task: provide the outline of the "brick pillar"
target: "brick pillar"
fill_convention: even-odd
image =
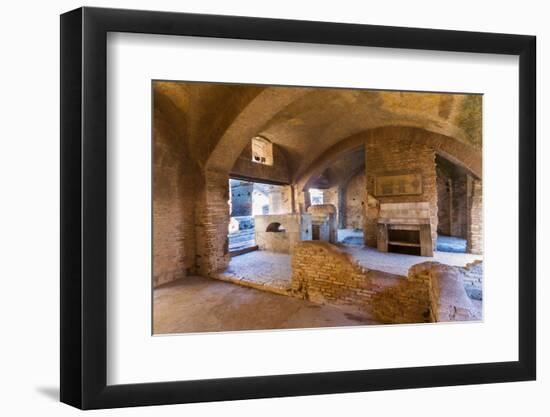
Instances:
[[[195,205],[195,233],[197,245],[196,256],[197,269],[200,275],[207,276],[226,268],[230,260],[228,246],[228,227],[230,215],[228,202],[229,198],[229,178],[227,173],[220,173],[212,171],[208,171],[204,174],[202,186],[197,194],[197,199]]]
[[[430,207],[431,234],[433,247],[436,248],[438,217],[435,153],[434,149],[406,132],[401,134],[389,131],[385,136],[366,142],[365,150],[366,164],[366,184],[367,192],[377,198],[379,203],[393,203],[428,202]],[[422,177],[422,185],[423,193],[419,195],[376,196],[374,188],[375,178],[379,176],[407,173],[420,173]],[[376,247],[377,222],[375,217],[377,209],[372,202],[367,201],[367,217],[364,225],[365,245]]]
[[[342,229],[346,228],[346,189],[349,182],[348,182],[338,188],[338,229]]]
[[[471,177],[469,177],[469,189],[468,206],[469,211],[468,216],[468,227],[467,248],[468,252],[475,254],[483,254],[483,229],[482,206],[482,181]]]
[[[328,189],[323,190],[323,204],[331,204],[335,207],[336,211],[335,216],[336,223],[336,227],[338,227],[340,214],[340,198],[339,193],[341,187],[335,186]]]

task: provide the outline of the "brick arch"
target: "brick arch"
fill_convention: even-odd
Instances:
[[[456,164],[464,168],[478,179],[482,179],[482,159],[481,152],[455,138],[420,128],[403,126],[384,126],[363,131],[342,140],[321,154],[304,172],[296,181],[296,191],[303,191],[312,177],[319,174],[345,153],[354,151],[369,141],[381,141],[391,138],[407,138],[432,147],[435,151]]]
[[[231,169],[244,149],[253,137],[260,133],[272,118],[294,101],[312,90],[308,88],[301,88],[283,89],[275,87],[268,87],[252,100],[239,114],[223,134],[208,157],[205,166],[206,170],[211,170],[228,173]]]

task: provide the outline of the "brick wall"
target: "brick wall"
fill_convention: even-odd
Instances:
[[[467,174],[452,174],[437,166],[437,173],[438,216],[438,233],[446,235],[467,238],[468,208],[468,199],[467,178]]]
[[[482,200],[482,181],[471,177],[469,177],[469,183],[470,193],[469,203],[468,234],[467,242],[468,246],[468,252],[476,254],[483,254],[483,223]]]
[[[290,183],[289,167],[284,153],[280,147],[273,143],[273,165],[269,165],[253,162],[252,157],[251,144],[248,144],[243,150],[241,154],[235,163],[231,170],[231,175],[239,177],[252,178],[258,180],[262,180],[275,181],[283,183]]]
[[[464,268],[460,268],[442,264],[435,262],[424,262],[426,263],[416,264],[409,269],[409,279],[413,279],[428,282],[430,295],[431,309],[434,321],[439,322],[444,322],[477,320],[481,319],[481,315],[477,308],[475,308],[467,294],[464,285]]]
[[[424,276],[410,278],[391,276],[385,277],[382,273],[370,271],[362,267],[338,247],[325,242],[310,241],[298,243],[295,247],[292,263],[292,291],[293,295],[318,303],[336,305],[366,315],[382,323],[415,323],[432,321],[429,294],[429,284]]]
[[[352,178],[347,185],[345,193],[345,228],[363,229],[363,224],[366,194],[366,178],[365,173],[360,173]]]
[[[335,186],[330,188],[323,190],[323,204],[330,204],[334,206],[336,210],[335,218],[338,225],[339,218],[341,214],[339,204],[339,186]]]
[[[375,196],[380,203],[424,202],[428,202],[430,206],[430,218],[433,247],[436,248],[437,228],[438,223],[437,212],[437,194],[435,156],[435,152],[433,148],[413,138],[405,137],[394,137],[389,135],[383,140],[366,141],[366,184],[367,192]],[[399,174],[414,172],[422,173],[422,180],[423,194],[417,195],[382,197],[376,196],[374,192],[374,182],[376,176]],[[376,220],[369,216],[364,225],[365,243],[370,246],[376,246]]]
[[[452,189],[452,180],[445,172],[438,167],[437,170],[437,184],[438,206],[438,233],[449,236],[451,235],[451,221],[452,211],[451,207]]]
[[[336,216],[337,210],[333,204],[328,204],[319,204],[308,207],[307,212],[311,215],[312,227],[319,226],[319,236],[316,237],[316,240],[322,240],[329,241],[332,243],[337,243],[338,239],[338,225]]]
[[[418,264],[411,267],[407,277],[392,275],[366,269],[357,263],[351,256],[335,246],[325,242],[308,241],[298,243],[295,247],[292,263],[292,295],[318,303],[333,305],[365,315],[381,323],[391,324],[473,320],[480,319],[464,288],[463,269],[433,262]]]
[[[467,182],[467,175],[462,175],[453,179],[452,183],[453,189],[453,202],[452,225],[451,235],[467,239],[468,209]]]
[[[202,180],[202,184],[198,187],[199,191],[196,196],[195,209],[196,264],[199,273],[203,276],[207,276],[227,267],[230,259],[228,245],[229,205],[229,179],[228,174],[211,171],[206,171]]]
[[[181,140],[168,124],[164,121],[162,114],[156,113],[154,122],[153,141],[154,150],[153,157],[153,285],[157,286],[186,276],[187,272],[192,272],[195,262],[194,205],[193,196],[195,192],[196,177],[193,171],[194,164],[186,159],[185,153],[181,152]]]

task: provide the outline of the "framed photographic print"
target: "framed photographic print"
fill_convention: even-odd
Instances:
[[[533,380],[536,374],[535,259],[536,238],[535,173],[535,38],[531,36],[146,11],[82,8],[61,15],[61,401],[85,409]]]

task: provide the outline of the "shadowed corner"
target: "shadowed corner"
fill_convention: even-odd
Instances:
[[[60,398],[60,391],[59,387],[55,386],[46,386],[44,387],[36,387],[36,391],[45,397],[46,397],[51,400],[58,402]]]

